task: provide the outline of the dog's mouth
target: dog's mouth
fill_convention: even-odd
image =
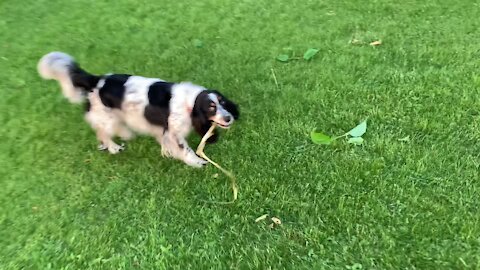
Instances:
[[[220,127],[226,129],[230,128],[233,122],[233,121],[230,123],[221,123],[214,121],[214,123],[215,123]]]
[[[211,119],[211,121],[221,128],[226,129],[230,128],[234,121],[227,122],[223,121],[216,121],[213,119]]]
[[[211,121],[215,123],[220,127],[224,129],[228,129],[233,124],[234,120],[233,116],[232,116],[229,114],[218,114],[211,118],[210,119]]]

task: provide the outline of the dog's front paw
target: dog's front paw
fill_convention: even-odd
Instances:
[[[186,160],[185,159],[186,164],[187,164],[193,167],[200,168],[201,168],[207,164],[209,162],[195,155],[190,157]]]
[[[101,151],[107,150],[108,148],[105,144],[101,143],[97,146],[97,148],[100,152]]]
[[[124,144],[119,145],[117,144],[112,144],[108,147],[108,152],[109,150],[110,154],[115,154],[119,153],[119,152],[124,150]]]

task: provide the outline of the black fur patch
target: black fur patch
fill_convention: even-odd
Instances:
[[[235,103],[231,101],[219,92],[220,91],[214,90],[209,90],[210,93],[213,93],[217,95],[220,105],[229,112],[231,113],[235,120],[236,120],[239,118],[240,114],[238,107]]]
[[[84,106],[85,112],[89,112],[91,108],[91,104],[89,100],[87,99]]]
[[[120,109],[125,94],[125,90],[126,90],[124,85],[128,79],[132,75],[122,74],[116,74],[110,75],[105,77],[105,83],[99,91],[99,95],[102,102],[106,107],[116,108]]]
[[[145,108],[144,115],[148,122],[154,125],[158,125],[163,126],[165,130],[168,129],[168,119],[170,111],[169,107],[170,105],[170,100],[172,95],[171,90],[173,83],[165,82],[156,82],[151,85],[148,92],[149,104]]]
[[[207,94],[210,93],[206,91],[202,91],[197,97],[194,104],[191,115],[192,120],[192,124],[196,132],[202,137],[204,136],[211,126],[211,122],[208,118],[216,113],[209,111],[211,101]],[[218,133],[214,131],[213,135],[206,142],[212,143],[218,140]]]
[[[84,90],[89,92],[93,90],[97,84],[101,77],[93,75],[87,72],[82,69],[75,63],[73,63],[70,69],[70,75],[72,82],[72,83],[76,88],[80,88]]]

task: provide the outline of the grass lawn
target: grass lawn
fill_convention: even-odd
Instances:
[[[0,269],[426,269],[478,269],[480,265],[480,143],[480,6],[477,1],[368,0],[364,1],[305,0],[301,1],[258,0],[232,1],[76,0],[0,0]],[[221,91],[240,104],[242,119],[220,138],[220,143],[206,147],[207,155],[235,173],[238,179],[239,199],[232,205],[209,204],[202,200],[231,200],[229,181],[211,165],[199,171],[174,160],[162,158],[155,140],[144,136],[128,143],[126,151],[116,156],[97,151],[95,136],[83,119],[83,106],[69,104],[61,95],[57,83],[41,80],[36,71],[37,60],[53,49],[70,53],[88,70],[95,73],[119,72],[159,77],[173,81],[189,80]],[[334,145],[314,145],[308,135],[314,128],[333,135],[341,135],[367,117],[369,124],[363,147],[350,145],[342,140]],[[308,48],[320,49],[312,60],[276,61],[278,55],[288,53],[301,57]],[[257,217],[267,213],[280,218],[284,224],[272,230],[266,221],[255,223]],[[381,39],[380,47],[367,45]],[[191,136],[193,148],[200,138]]]

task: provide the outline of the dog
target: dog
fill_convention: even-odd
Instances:
[[[202,167],[208,162],[196,155],[189,146],[186,139],[193,128],[200,136],[204,136],[214,122],[223,129],[229,128],[239,117],[239,111],[238,106],[216,90],[210,90],[202,86],[187,82],[174,83],[165,81],[161,79],[123,74],[107,74],[99,76],[91,74],[81,68],[71,55],[60,52],[52,52],[43,56],[38,63],[38,72],[43,79],[53,79],[59,82],[63,95],[72,103],[81,103],[86,99],[85,119],[94,130],[99,143],[98,150],[107,150],[112,154],[116,154],[124,149],[124,145],[117,144],[112,140],[117,136],[124,140],[128,140],[139,134],[153,136],[161,146],[163,155],[181,160],[192,167]],[[214,133],[208,142],[215,142],[218,138],[218,133]]]

